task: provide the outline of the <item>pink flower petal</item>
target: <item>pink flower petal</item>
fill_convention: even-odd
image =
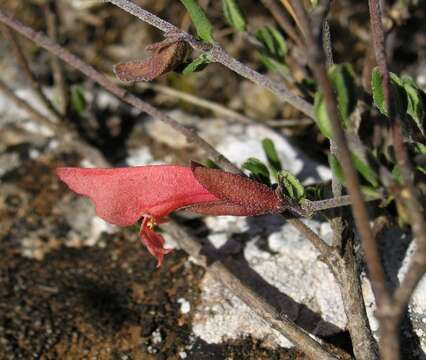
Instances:
[[[144,214],[148,214],[156,219],[160,219],[176,209],[201,202],[217,201],[218,199],[203,187],[194,177],[190,168],[181,166],[163,165],[148,166],[108,169],[58,168],[56,172],[60,179],[66,183],[74,192],[88,197],[95,203],[97,215],[110,223],[122,226],[127,226],[133,224]]]
[[[153,230],[147,225],[150,220],[149,218],[144,218],[140,231],[141,240],[147,248],[150,253],[157,259],[157,268],[161,266],[163,261],[164,256],[172,251],[172,249],[164,249],[164,238]]]

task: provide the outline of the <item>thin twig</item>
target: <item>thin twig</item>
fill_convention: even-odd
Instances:
[[[314,213],[319,211],[351,205],[351,197],[348,195],[340,196],[338,195],[333,198],[315,201],[306,200],[301,204],[302,208],[308,212]]]
[[[166,33],[173,33],[179,36],[195,49],[205,53],[208,52],[212,61],[220,63],[243,77],[248,79],[256,84],[264,87],[308,116],[313,119],[313,112],[312,105],[302,98],[294,94],[281,82],[274,81],[245,65],[231,56],[217,43],[210,44],[199,41],[189,34],[185,32],[168,22],[145,10],[129,0],[106,0],[119,7],[143,21],[161,30]]]
[[[323,25],[322,32],[323,46],[326,58],[326,64],[327,68],[333,65],[334,64],[333,55],[333,51],[331,37],[331,33],[329,23],[325,18]]]
[[[138,88],[147,89],[151,89],[155,91],[178,99],[196,106],[210,110],[215,113],[226,117],[232,120],[240,122],[244,124],[255,124],[256,121],[222,105],[199,97],[170,87],[151,83],[141,83],[136,84]]]
[[[3,34],[11,48],[19,67],[37,97],[47,110],[52,118],[57,122],[61,122],[61,114],[57,110],[52,103],[46,96],[43,91],[39,81],[36,78],[29,66],[25,56],[18,42],[10,28],[4,25],[1,28]]]
[[[313,120],[309,118],[293,119],[284,119],[262,120],[250,118],[222,105],[222,104],[211,101],[170,87],[151,83],[140,82],[135,86],[142,89],[151,89],[165,95],[173,97],[196,106],[210,110],[219,115],[224,116],[234,121],[240,122],[244,124],[264,124],[270,127],[277,128],[283,128],[301,126],[309,125],[313,123]]]
[[[102,167],[107,167],[109,164],[99,150],[87,144],[79,139],[79,137],[72,128],[66,126],[63,122],[59,123],[54,123],[48,118],[30,105],[29,103],[15,95],[15,94],[4,82],[0,80],[0,91],[3,93],[20,108],[27,112],[30,117],[35,121],[51,130],[61,141],[65,145],[71,148],[82,156],[91,160],[95,166]]]
[[[213,276],[243,301],[254,312],[268,323],[271,327],[279,332],[291,341],[300,350],[313,359],[336,359],[339,357],[334,356],[324,349],[322,345],[307,334],[291,321],[281,314],[254,291],[246,285],[231,272],[229,268],[229,262],[206,258],[205,256],[201,255],[202,248],[198,241],[180,226],[172,221],[162,225],[169,233],[173,234],[179,245],[199,263],[203,265]]]
[[[318,20],[317,28],[313,30],[321,33],[322,46],[325,56],[325,66],[329,69],[333,64],[333,52],[331,34],[327,18],[329,13],[331,10],[331,2],[327,1],[326,3],[317,4],[316,17]],[[343,238],[345,227],[342,209],[336,209],[334,217],[329,220],[333,234],[333,238],[332,242],[334,247],[342,254]],[[344,188],[333,171],[331,180],[333,197],[337,198],[341,196]],[[337,146],[335,145],[333,140],[330,140],[330,152],[332,155],[337,157]],[[342,293],[345,292],[344,288],[346,287],[344,283],[342,283]]]
[[[286,10],[291,16],[295,22],[297,26],[302,33],[305,31],[301,25],[297,15],[293,8],[292,4],[288,1],[290,0],[281,0],[282,5],[283,5]]]
[[[265,120],[265,124],[270,127],[275,128],[282,128],[291,127],[304,126],[313,124],[313,120],[310,118],[305,118],[297,119],[291,118],[288,118],[284,119]]]
[[[64,75],[62,64],[56,56],[51,55],[50,58],[52,71],[55,85],[57,90],[59,102],[59,110],[62,115],[66,115],[69,101],[69,94]],[[47,34],[54,42],[58,42],[57,16],[55,12],[55,7],[56,5],[54,1],[48,1],[44,6],[45,16],[47,28]]]
[[[201,147],[211,158],[225,169],[231,172],[240,173],[240,169],[233,164],[198,135],[196,131],[181,124],[171,117],[133,95],[128,93],[123,89],[115,84],[105,76],[83,61],[82,60],[54,42],[42,33],[34,31],[33,29],[22,24],[16,20],[9,17],[0,11],[0,21],[34,42],[57,56],[71,66],[78,70],[116,96],[137,109],[150,115],[154,118],[159,119],[183,135],[189,141]]]
[[[276,0],[260,0],[263,4],[269,11],[272,15],[279,26],[284,30],[287,35],[293,39],[297,46],[304,48],[303,41],[299,35],[294,29],[294,25],[292,24],[291,20],[287,15],[285,11],[276,3]]]
[[[388,109],[392,132],[394,151],[403,181],[403,188],[400,197],[407,209],[416,243],[416,250],[412,258],[405,277],[394,294],[391,306],[379,309],[379,318],[382,330],[380,342],[383,359],[390,360],[399,360],[399,324],[408,304],[409,300],[417,285],[426,272],[426,225],[422,207],[413,180],[413,174],[401,130],[401,116],[395,108],[386,56],[385,35],[382,23],[382,15],[379,0],[369,0],[370,19],[376,59],[381,75],[384,99]]]

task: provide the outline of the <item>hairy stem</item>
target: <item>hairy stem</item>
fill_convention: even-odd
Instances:
[[[59,110],[62,115],[66,115],[68,110],[69,94],[66,82],[62,65],[58,58],[55,56],[51,56],[50,61],[55,85],[57,90],[59,101]],[[43,6],[45,12],[45,16],[48,36],[53,40],[51,41],[57,42],[58,35],[57,22],[55,7],[56,5],[54,1],[50,2],[50,1]]]

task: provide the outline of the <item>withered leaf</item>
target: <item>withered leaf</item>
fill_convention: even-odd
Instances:
[[[189,47],[184,41],[176,41],[170,43],[167,39],[165,41],[153,44],[148,48],[154,52],[150,57],[144,60],[137,60],[120,63],[114,66],[114,72],[118,79],[128,82],[143,81],[151,81],[162,75],[172,71],[184,61]]]

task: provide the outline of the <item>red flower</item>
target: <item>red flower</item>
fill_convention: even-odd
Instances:
[[[127,226],[135,223],[143,216],[140,234],[142,240],[151,254],[157,258],[157,266],[161,265],[165,254],[172,250],[164,248],[164,239],[152,229],[157,223],[161,223],[168,214],[176,210],[184,208],[197,213],[208,215],[217,215],[252,216],[270,213],[279,213],[289,207],[288,199],[283,197],[271,188],[246,177],[225,172],[221,170],[206,168],[194,162],[191,167],[168,165],[161,165],[108,169],[58,168],[56,172],[60,179],[66,183],[74,192],[88,197],[96,204],[96,214],[109,223],[121,226]]]

